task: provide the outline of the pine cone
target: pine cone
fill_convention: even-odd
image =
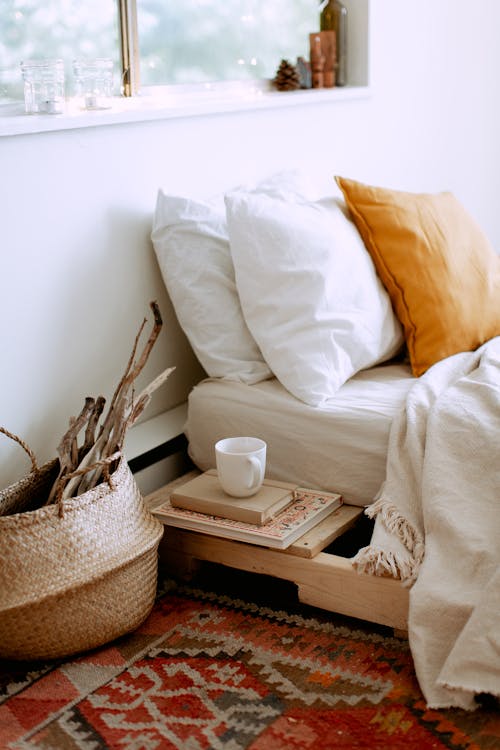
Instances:
[[[300,82],[299,75],[295,66],[288,61],[289,60],[282,59],[273,81],[275,88],[280,91],[288,91],[295,90],[300,88]]]

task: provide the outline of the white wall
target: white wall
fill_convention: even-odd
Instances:
[[[0,278],[0,423],[27,440],[42,461],[53,456],[69,417],[79,412],[84,395],[110,394],[122,371],[149,300],[158,299],[166,319],[172,318],[149,238],[157,187],[201,197],[288,166],[300,166],[316,174],[328,191],[335,173],[392,188],[432,191],[451,189],[476,217],[496,247],[500,248],[500,219],[496,204],[500,195],[499,96],[500,47],[496,39],[500,23],[500,2],[493,0],[372,0],[370,26],[371,97],[365,100],[309,106],[0,138],[1,273]],[[191,385],[201,374],[181,332],[169,321],[141,382],[146,383],[168,364],[178,367],[148,415],[183,401]],[[0,487],[20,476],[28,466],[20,451],[0,436]]]

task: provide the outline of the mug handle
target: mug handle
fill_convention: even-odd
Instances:
[[[248,461],[249,461],[252,468],[252,477],[249,483],[247,483],[247,489],[251,489],[256,488],[262,483],[263,479],[263,468],[261,462],[257,458],[253,457],[248,457]]]

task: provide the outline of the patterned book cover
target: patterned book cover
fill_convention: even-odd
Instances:
[[[285,510],[263,525],[251,524],[174,507],[167,501],[152,510],[153,514],[164,524],[240,541],[281,549],[286,548],[343,504],[342,497],[334,493],[321,493],[299,488],[295,492],[295,499]]]

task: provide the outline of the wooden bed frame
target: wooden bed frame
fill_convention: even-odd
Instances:
[[[160,560],[170,575],[176,578],[190,579],[202,561],[207,561],[246,571],[268,575],[293,582],[297,587],[299,601],[319,608],[391,627],[398,636],[407,635],[409,590],[396,579],[356,573],[348,558],[325,551],[330,544],[355,526],[362,516],[363,508],[346,504],[285,550],[276,550],[167,526],[160,547]],[[168,499],[173,489],[199,473],[194,470],[145,497],[148,507],[152,509]]]

